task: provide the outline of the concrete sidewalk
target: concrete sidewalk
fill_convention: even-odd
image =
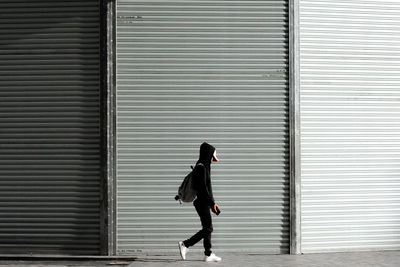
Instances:
[[[111,267],[115,266],[142,267],[200,267],[204,266],[233,267],[400,267],[400,251],[386,251],[384,252],[360,252],[338,253],[304,254],[306,255],[261,255],[243,254],[217,253],[224,259],[219,263],[207,263],[203,262],[201,253],[195,252],[190,252],[187,254],[188,260],[182,261],[179,255],[169,256],[139,256],[134,261],[110,259],[104,260],[90,260],[86,259],[80,260],[59,260],[55,259],[41,260],[0,260],[0,267],[77,267]]]
[[[242,254],[238,255],[218,253],[217,255],[222,257],[222,262],[218,263],[207,263],[203,262],[201,253],[187,254],[187,261],[182,261],[179,256],[154,256],[140,257],[129,265],[129,267],[173,267],[171,266],[188,267],[215,266],[222,267],[365,267],[369,266],[378,267],[400,267],[400,251],[387,251],[383,252],[360,252],[338,253],[309,254],[299,255],[256,255]]]

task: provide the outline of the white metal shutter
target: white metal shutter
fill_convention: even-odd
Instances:
[[[246,251],[270,253],[288,253],[289,244],[288,115],[288,40],[287,1],[132,1],[117,1],[117,249],[119,254],[176,252],[178,241],[185,239],[200,229],[200,222],[192,205],[181,207],[173,199],[183,178],[197,160],[199,147],[203,140],[216,146],[221,162],[212,166],[212,175],[215,199],[221,205],[222,215],[214,218],[213,247],[220,251]],[[201,241],[194,249],[203,250]]]
[[[18,1],[0,1],[0,182],[0,254],[99,254],[99,186],[100,180],[99,169],[99,1],[50,1],[20,0]]]
[[[400,248],[400,52],[400,5],[399,1],[373,0],[300,0],[301,127],[302,141],[301,151],[302,187],[302,252],[396,249]]]

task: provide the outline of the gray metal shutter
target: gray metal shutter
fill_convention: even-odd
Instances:
[[[301,151],[302,187],[302,252],[400,249],[400,58],[400,3],[395,1],[335,0],[300,0],[300,8],[301,120],[302,146]]]
[[[177,252],[177,242],[189,237],[201,228],[196,212],[191,204],[180,206],[173,199],[183,178],[190,170],[189,166],[196,162],[200,143],[205,140],[216,146],[222,161],[212,167],[214,194],[217,202],[221,205],[222,215],[214,218],[213,247],[218,251],[245,251],[271,253],[287,253],[289,245],[288,128],[288,56],[287,1],[129,1],[117,1],[117,246],[118,254]],[[203,250],[200,242],[194,249]]]
[[[0,1],[0,161],[0,254],[26,254],[35,253],[58,254],[99,254],[99,248],[99,56],[99,1],[52,1],[20,0],[18,1]]]

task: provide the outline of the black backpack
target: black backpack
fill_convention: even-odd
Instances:
[[[192,170],[184,179],[178,189],[178,195],[175,196],[175,200],[179,200],[180,203],[185,202],[189,202],[189,203],[194,201],[197,195],[196,191],[193,186],[193,171],[194,169],[191,165]],[[205,166],[201,163],[197,164],[200,165]]]

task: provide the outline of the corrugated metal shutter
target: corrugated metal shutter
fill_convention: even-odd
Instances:
[[[99,1],[46,1],[26,0],[24,1],[0,1],[0,102],[0,254],[26,254],[35,253],[58,254],[99,254],[99,248],[99,104]]]
[[[302,172],[302,252],[396,249],[400,248],[400,82],[399,74],[400,70],[400,3],[395,1],[300,0],[301,97]]]
[[[181,207],[173,200],[180,182],[198,158],[199,145],[206,140],[217,147],[221,160],[212,170],[215,199],[221,204],[222,215],[214,220],[213,247],[219,251],[247,251],[271,253],[288,253],[289,241],[288,126],[288,56],[287,1],[129,1],[117,1],[117,254],[177,252],[177,242],[186,238],[200,229],[200,223],[192,204]],[[193,249],[203,250],[202,243]]]

